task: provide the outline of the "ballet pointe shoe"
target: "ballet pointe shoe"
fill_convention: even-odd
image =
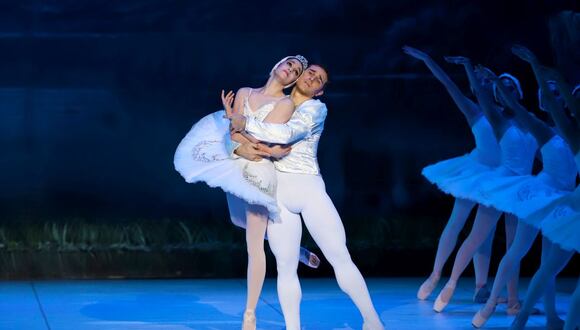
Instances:
[[[494,302],[488,302],[476,313],[472,320],[472,326],[476,328],[481,328],[489,319],[493,314],[495,311],[496,307],[496,303]]]
[[[423,282],[423,283],[420,287],[417,293],[417,298],[420,300],[426,300],[432,292],[436,287],[439,281],[440,277],[436,277],[432,275]]]
[[[437,298],[433,306],[433,310],[439,313],[443,311],[448,304],[452,297],[456,286],[456,285],[447,283],[440,293]]]
[[[303,247],[300,247],[300,253],[299,258],[300,262],[311,268],[315,269],[319,267],[320,263],[320,260],[316,254],[315,254]]]
[[[243,319],[242,330],[256,330],[256,319],[255,312],[252,310],[247,310],[244,312]]]

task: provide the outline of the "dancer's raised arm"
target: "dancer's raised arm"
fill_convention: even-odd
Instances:
[[[515,120],[519,122],[522,126],[526,127],[535,138],[539,145],[543,145],[549,141],[555,134],[551,128],[521,105],[516,99],[513,93],[507,90],[502,81],[494,74],[490,71],[482,70],[482,75],[486,78],[494,82],[500,97],[502,98],[507,106],[514,111],[515,116]]]
[[[479,104],[483,112],[493,128],[494,134],[499,141],[507,129],[511,125],[504,117],[493,101],[492,95],[491,82],[487,81],[480,82],[480,78],[476,76],[476,73],[471,62],[468,58],[460,56],[454,57],[445,57],[445,60],[454,64],[463,65],[465,69],[471,86],[474,91]],[[488,69],[480,66],[479,70],[488,70]]]
[[[563,109],[557,101],[553,94],[551,93],[539,61],[535,55],[528,48],[518,45],[512,46],[512,52],[521,59],[527,62],[531,65],[541,90],[543,91],[542,96],[543,96],[542,101],[544,107],[551,115],[565,140],[567,141],[574,152],[580,151],[580,134],[578,128],[578,123],[570,120]],[[576,105],[575,102],[571,102],[572,108]]]
[[[478,106],[470,99],[464,95],[456,84],[438,64],[427,54],[415,48],[408,46],[404,46],[403,51],[407,54],[415,58],[424,62],[424,63],[432,73],[443,85],[447,90],[449,94],[466,118],[471,127],[482,114]]]

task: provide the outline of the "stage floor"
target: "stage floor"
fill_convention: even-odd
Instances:
[[[121,280],[35,281],[31,282],[9,281],[0,281],[0,329],[21,330],[122,330],[144,330],[239,329],[245,301],[245,281],[241,279],[221,280]],[[431,310],[435,294],[427,301],[418,301],[414,295],[423,278],[371,278],[367,280],[375,305],[387,329],[473,329],[469,322],[480,305],[472,304],[473,279],[467,278],[460,281],[454,299],[443,314],[438,314]],[[361,318],[353,303],[339,289],[335,279],[302,279],[303,297],[301,308],[302,325],[305,330],[348,329],[361,329]],[[258,329],[284,329],[283,319],[277,298],[275,280],[268,278],[257,310]],[[571,293],[576,285],[577,279],[559,279],[557,300],[559,312],[563,318],[568,308]],[[505,305],[501,305],[493,319],[489,321],[486,329],[506,329],[513,319],[505,314]],[[544,329],[544,315],[530,318],[529,329]],[[528,279],[522,279],[519,291],[523,300]],[[543,308],[540,302],[538,308]]]

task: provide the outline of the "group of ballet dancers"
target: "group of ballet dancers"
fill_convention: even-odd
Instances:
[[[457,252],[450,277],[435,299],[432,309],[441,313],[451,303],[458,278],[473,259],[476,285],[473,302],[484,304],[473,317],[472,325],[479,329],[492,317],[498,304],[507,303],[506,314],[516,316],[509,329],[523,329],[530,315],[540,311],[533,306],[542,295],[547,329],[576,329],[580,324],[580,281],[574,292],[564,321],[559,317],[556,309],[555,278],[580,248],[580,188],[576,185],[580,164],[580,120],[579,85],[572,89],[559,72],[541,64],[535,55],[525,47],[516,44],[511,50],[513,54],[530,65],[538,84],[538,109],[546,113],[546,120],[541,120],[521,104],[524,96],[519,80],[510,73],[497,74],[482,65],[474,65],[467,57],[444,57],[447,62],[460,65],[465,69],[473,97],[468,97],[429,55],[417,49],[406,46],[402,50],[410,56],[422,61],[446,89],[470,126],[475,142],[475,149],[468,154],[439,162],[424,168],[423,175],[440,189],[455,198],[453,209],[440,238],[432,272],[416,293],[419,300],[426,300],[437,287],[445,263],[454,250],[459,234],[473,209],[478,208],[471,231]],[[524,300],[520,301],[518,294],[519,265],[539,234],[542,238],[541,262],[528,287]],[[506,251],[497,270],[492,286],[487,285],[491,247],[496,225],[502,214],[505,214]],[[540,173],[531,173],[535,158],[543,164]],[[507,299],[499,295],[507,285]]]

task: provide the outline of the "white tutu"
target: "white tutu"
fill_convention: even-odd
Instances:
[[[422,172],[423,176],[432,183],[438,186],[440,190],[457,198],[466,198],[470,194],[469,187],[472,185],[471,178],[490,171],[499,165],[500,157],[500,152],[498,143],[494,135],[492,127],[484,116],[481,116],[472,127],[472,132],[476,143],[476,147],[471,153],[442,161],[424,168]]]
[[[533,136],[527,133],[524,133],[515,126],[510,126],[500,141],[501,153],[501,165],[488,172],[483,172],[473,176],[464,182],[466,194],[464,198],[468,199],[488,207],[495,207],[497,203],[503,202],[512,203],[516,201],[518,197],[509,188],[509,183],[522,176],[528,176],[531,172],[535,153],[537,149],[537,144]]]
[[[569,147],[560,136],[554,135],[550,140],[542,146],[541,151],[543,162],[543,171],[537,175],[509,175],[504,177],[484,178],[479,178],[479,182],[474,190],[485,204],[501,211],[513,214],[527,223],[539,229],[542,224],[525,220],[529,215],[567,194],[574,190],[577,170],[573,155]],[[498,194],[502,198],[495,198]]]
[[[540,223],[543,235],[566,250],[580,252],[580,186],[575,191],[565,195],[549,204],[549,205],[535,212],[525,219],[526,222],[533,223]]]
[[[493,167],[485,165],[479,162],[473,153],[449,159],[448,159],[426,167],[423,169],[422,174],[427,180],[436,185],[440,190],[457,198],[467,198],[471,196],[469,188],[472,184],[472,178],[493,170]]]
[[[274,221],[279,221],[279,209],[275,198],[276,190],[276,172],[272,162],[264,159],[258,162],[254,162],[243,159],[231,159],[225,147],[226,139],[226,134],[229,134],[229,121],[224,117],[224,110],[215,112],[204,117],[193,126],[178,146],[174,158],[174,164],[175,168],[189,184],[202,181],[211,187],[219,187],[225,192],[235,195],[250,204],[260,205],[266,207],[269,213],[269,218]]]
[[[565,190],[557,189],[549,176],[544,173],[541,173],[536,176],[510,176],[490,178],[483,177],[475,189],[474,194],[477,194],[477,199],[484,205],[493,207],[503,212],[511,213],[521,219],[525,219],[534,212],[550,204],[554,201],[569,193],[571,190]],[[525,222],[537,228],[540,228],[540,223]]]

